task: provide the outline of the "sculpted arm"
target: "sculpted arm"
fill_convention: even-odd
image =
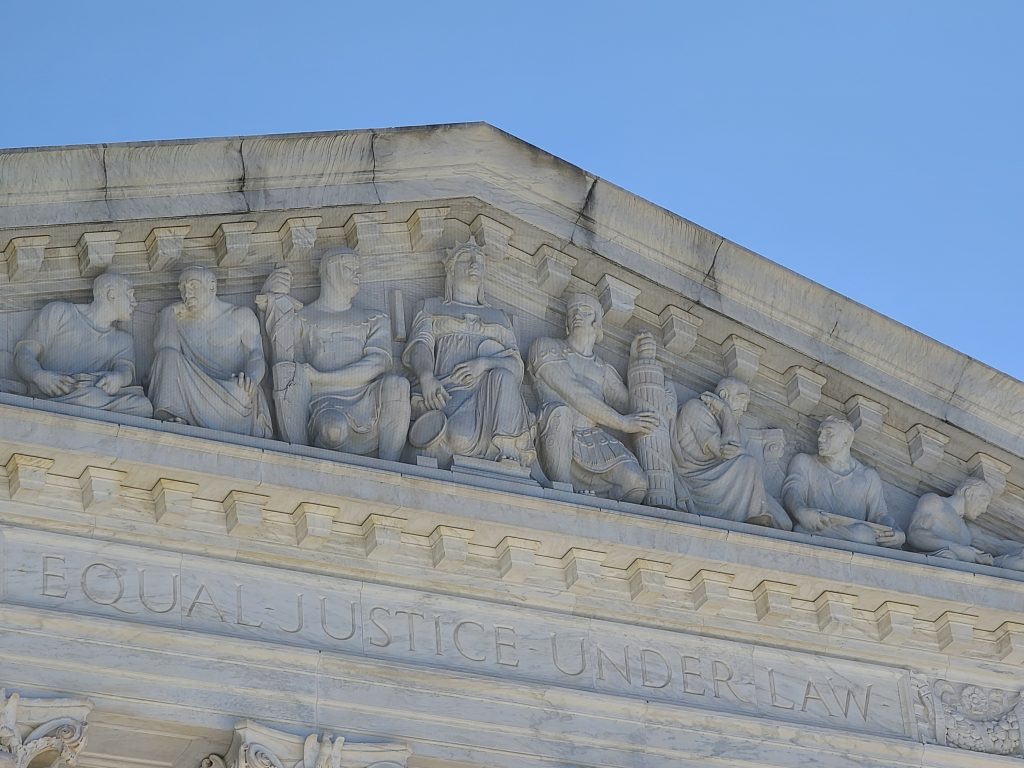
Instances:
[[[821,531],[829,525],[825,516],[821,514],[824,510],[819,510],[809,506],[809,496],[808,492],[811,479],[809,475],[809,463],[814,458],[807,454],[798,454],[791,460],[788,473],[783,485],[782,495],[784,508],[799,525],[808,531]]]
[[[435,364],[433,322],[430,315],[421,310],[414,320],[411,336],[403,354],[403,362],[414,374],[418,379],[425,407],[431,410],[442,410],[451,397],[436,377],[434,371]]]
[[[956,535],[948,530],[950,524],[956,525],[958,521],[956,511],[945,509],[946,501],[934,494],[926,494],[918,500],[907,533],[907,541],[913,549],[923,552],[934,552],[948,548],[957,554],[958,559],[965,559],[958,550],[964,547],[952,539]],[[973,561],[974,557],[972,552],[967,559]]]
[[[629,418],[608,405],[578,382],[568,363],[560,359],[550,359],[542,362],[533,369],[533,375],[554,391],[565,402],[598,424],[621,431],[629,431]]]
[[[246,354],[246,358],[242,373],[246,378],[255,383],[261,382],[266,373],[266,364],[263,349],[263,345],[258,322],[254,314],[249,309],[238,309],[234,311],[234,319],[241,325],[241,343]]]
[[[181,343],[177,325],[176,313],[181,304],[173,304],[161,311],[157,317],[155,340],[155,348],[157,352],[164,349],[181,351]]]
[[[907,538],[888,511],[884,497],[880,477],[876,471],[871,470],[871,482],[867,501],[868,505],[867,520],[869,522],[888,527],[891,531],[879,532],[875,535],[880,546],[901,547]]]
[[[364,387],[389,371],[392,364],[392,357],[390,350],[389,318],[384,314],[370,320],[370,334],[363,348],[363,355],[359,360],[333,371],[318,371],[311,366],[307,366],[310,380],[314,387],[325,389],[344,389]]]
[[[452,380],[461,385],[471,385],[478,378],[489,370],[501,368],[513,374],[517,381],[521,382],[524,374],[524,363],[517,347],[514,335],[509,327],[504,338],[498,338],[499,343],[503,344],[504,349],[492,355],[486,355],[468,360],[455,366],[451,373]]]
[[[60,371],[49,371],[43,368],[38,359],[44,353],[44,345],[49,337],[50,332],[55,330],[54,325],[59,322],[52,304],[42,309],[30,326],[25,338],[16,345],[14,363],[17,372],[25,381],[33,384],[48,397],[62,396],[70,393],[76,386],[75,378]]]
[[[629,410],[629,394],[628,389],[615,370],[611,365],[605,364],[604,369],[604,375],[602,383],[602,391],[606,402],[619,412],[625,412]]]
[[[1005,555],[1016,555],[1024,552],[1024,544],[1015,541],[993,536],[971,528],[972,540],[972,546],[982,551],[996,556]]]
[[[696,402],[685,407],[695,436],[701,444],[701,449],[705,455],[724,460],[732,458],[742,452],[742,444],[738,424],[733,411],[729,404],[714,392],[703,392],[698,399],[705,406],[700,408]]]

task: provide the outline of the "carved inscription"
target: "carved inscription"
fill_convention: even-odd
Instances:
[[[517,679],[844,729],[911,737],[914,729],[905,715],[905,671],[656,630],[627,627],[593,620],[584,623],[572,617],[322,577],[303,577],[256,566],[230,565],[185,557],[184,564],[167,555],[143,557],[128,547],[109,546],[101,559],[77,544],[59,551],[12,539],[5,534],[7,600],[146,623],[261,639]]]

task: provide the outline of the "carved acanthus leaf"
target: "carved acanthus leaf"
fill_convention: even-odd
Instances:
[[[45,763],[52,768],[73,768],[86,741],[87,729],[86,719],[92,708],[92,703],[85,699],[64,698],[54,699],[23,698],[17,693],[8,694],[0,688],[0,753],[13,768],[29,768],[41,756],[45,756]]]
[[[236,724],[231,746],[224,756],[210,755],[200,762],[199,768],[341,768],[343,756],[345,768],[405,768],[409,749],[402,744],[350,744],[342,737],[329,732],[311,733],[304,738],[288,732],[281,731],[250,721],[240,721]]]

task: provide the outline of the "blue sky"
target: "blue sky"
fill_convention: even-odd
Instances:
[[[533,3],[223,2],[9,2],[0,6],[4,42],[0,81],[0,147],[381,127],[485,120],[1018,378],[1024,378],[1024,346],[1018,341],[1024,280],[1024,89],[1024,2],[916,0]]]

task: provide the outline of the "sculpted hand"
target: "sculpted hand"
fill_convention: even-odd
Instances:
[[[35,377],[33,382],[43,393],[49,397],[56,397],[66,395],[73,391],[77,387],[77,382],[72,376],[46,371],[40,371]]]
[[[484,374],[490,368],[489,361],[485,358],[474,358],[455,366],[450,377],[455,383],[465,386],[472,385],[474,381]]]
[[[657,343],[653,335],[647,332],[642,332],[635,337],[631,345],[631,356],[635,358],[644,359],[655,359],[657,352]]]
[[[975,549],[975,553],[974,561],[979,564],[989,565],[993,565],[994,561],[994,557],[992,554],[979,550]]]
[[[433,374],[429,374],[425,377],[421,378],[420,383],[425,405],[430,410],[443,410],[448,401],[451,397]]]
[[[657,429],[660,423],[660,419],[657,413],[652,411],[642,411],[625,417],[625,423],[622,430],[631,434],[640,434],[647,435]]]
[[[310,385],[312,388],[316,389],[320,387],[324,384],[324,375],[312,365],[308,363],[302,363],[301,366]]]
[[[892,547],[901,547],[905,540],[905,534],[901,531],[892,528],[888,528],[876,533],[876,542],[879,546]]]
[[[279,267],[270,274],[264,284],[262,292],[267,293],[289,294],[291,290],[292,273],[290,267]]]
[[[233,377],[250,402],[254,402],[257,396],[259,383],[244,373],[245,372],[241,372],[233,376]]]
[[[111,372],[103,375],[96,381],[95,385],[108,395],[115,395],[124,385],[121,377],[117,373]]]
[[[742,446],[740,446],[734,443],[726,443],[721,446],[720,457],[723,459],[732,459],[743,452]]]
[[[708,407],[714,417],[718,417],[724,409],[728,407],[727,403],[715,393],[711,392],[705,392],[700,395],[701,401]]]
[[[798,521],[801,527],[810,532],[818,532],[830,527],[830,522],[828,518],[822,511],[811,508],[802,508],[794,514]]]

